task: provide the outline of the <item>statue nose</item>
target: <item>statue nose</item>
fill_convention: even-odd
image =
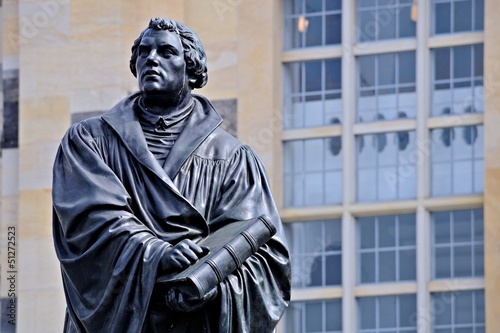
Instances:
[[[158,62],[157,57],[158,59],[158,55],[156,51],[156,50],[152,49],[147,58],[147,62],[157,64]]]

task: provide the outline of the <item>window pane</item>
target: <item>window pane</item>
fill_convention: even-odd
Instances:
[[[436,3],[434,6],[435,16],[434,14],[435,34],[448,33],[451,31],[451,7],[450,3]]]
[[[372,283],[376,282],[376,262],[375,253],[362,253],[360,257],[360,264],[361,268],[360,273],[360,282],[363,283]]]
[[[380,328],[393,328],[397,327],[396,317],[397,311],[397,296],[385,296],[379,298],[380,316]]]
[[[361,329],[373,329],[377,328],[376,321],[376,298],[372,297],[366,297],[358,299],[359,313],[359,325]]]
[[[327,15],[326,18],[326,43],[327,45],[334,44],[339,44],[341,41],[341,36],[342,32],[341,27],[341,15],[339,14],[335,14],[333,15]]]
[[[416,280],[416,254],[415,250],[401,250],[399,254],[399,280],[403,281],[408,280]]]
[[[313,302],[309,303],[305,303],[306,309],[305,313],[306,317],[306,332],[321,332],[322,330],[322,308],[321,303]]]
[[[482,44],[470,45],[436,49],[433,50],[433,67],[432,98],[431,115],[436,116],[483,112],[483,98],[479,96],[483,94],[482,88],[483,82],[482,71],[483,65]]]
[[[434,278],[474,277],[475,276],[484,276],[484,246],[482,238],[476,238],[476,232],[482,233],[482,209],[477,209],[473,210],[460,210],[448,212],[440,212],[432,213],[433,247],[433,252]],[[476,230],[476,222],[478,226]]]
[[[330,332],[337,331],[341,332],[342,328],[342,304],[340,300],[336,300],[334,301],[330,301],[326,302],[326,330]]]
[[[472,31],[472,4],[470,0],[466,1],[454,1],[454,32]]]
[[[396,256],[395,251],[384,251],[378,253],[379,257],[378,264],[379,262],[379,277],[378,281],[381,282],[396,281]]]
[[[451,276],[451,253],[450,248],[446,247],[441,248],[435,248],[435,256],[434,260],[435,264],[435,278],[445,278]]]

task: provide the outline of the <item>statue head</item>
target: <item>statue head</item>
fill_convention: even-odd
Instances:
[[[157,30],[164,30],[172,32],[178,35],[182,44],[184,53],[184,58],[186,65],[186,72],[192,79],[189,80],[190,89],[201,88],[207,83],[208,79],[206,59],[206,54],[202,44],[195,32],[185,25],[174,20],[159,18],[151,19],[147,28],[142,31],[140,35],[135,41],[131,49],[132,53],[129,66],[132,73],[137,78],[136,62],[138,55],[138,47],[146,31],[150,29]]]

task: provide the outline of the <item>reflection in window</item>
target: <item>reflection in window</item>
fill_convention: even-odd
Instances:
[[[335,300],[301,302],[292,302],[287,310],[285,317],[285,332],[290,333],[304,333],[308,332],[321,333],[342,333],[342,307],[341,300]]]
[[[284,66],[284,82],[285,86],[284,103],[284,128],[294,128],[313,127],[330,125],[340,123],[342,118],[341,83],[341,59],[328,59],[326,60],[310,61],[289,63]]]
[[[484,192],[484,165],[483,146],[484,131],[482,125],[471,125],[471,126],[431,129],[431,196],[437,196],[479,194]]]
[[[326,138],[286,141],[284,145],[284,196],[285,206],[290,207],[316,206],[338,204],[342,202],[342,174],[341,137],[332,137]]]
[[[400,118],[415,118],[416,109],[415,76],[416,71],[415,62],[415,52],[411,51],[407,52],[391,53],[358,57],[357,104],[357,122],[368,122],[380,120],[392,120]]]
[[[484,29],[484,0],[432,0],[433,26],[433,34],[442,34],[462,32],[481,31]]]
[[[374,134],[360,135],[356,137],[357,165],[357,172],[356,193],[358,202],[369,202],[416,198],[416,165],[415,152],[416,148],[414,131],[404,131],[402,132],[397,132]]]
[[[359,42],[383,40],[410,37],[415,37],[416,33],[416,5],[410,0],[394,0],[390,1],[384,0],[360,0],[356,2],[357,4],[357,36]],[[412,7],[414,11],[412,18]]]
[[[446,278],[471,277],[484,276],[484,252],[483,209],[476,209],[474,210],[464,210],[440,212],[432,213],[432,234],[433,278],[437,279]]]
[[[416,295],[400,295],[398,296],[364,297],[358,299],[358,333],[396,332],[416,333],[416,318],[417,312],[416,299]]]
[[[470,45],[433,49],[432,105],[431,110],[431,116],[440,116],[456,114],[473,113],[483,113],[483,44]]]
[[[341,40],[341,6],[342,0],[284,0],[285,26],[285,49],[301,48],[308,47],[340,44]]]
[[[433,314],[432,333],[438,333],[450,332],[463,333],[467,332],[474,333],[485,333],[485,310],[484,291],[478,290],[476,291],[462,291],[435,293],[431,294],[431,309],[440,309]]]
[[[306,287],[337,285],[341,284],[341,220],[331,220],[329,221],[299,222],[285,224],[285,229],[290,248],[292,264],[292,285],[299,288]]]
[[[374,283],[415,280],[416,276],[416,239],[415,214],[406,214],[404,215],[396,215],[373,217],[365,217],[357,219],[358,232],[358,281],[361,283]]]

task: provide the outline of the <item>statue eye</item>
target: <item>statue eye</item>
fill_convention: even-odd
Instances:
[[[139,47],[139,48],[138,52],[141,57],[143,57],[148,56],[150,51],[149,48],[145,47]]]
[[[175,54],[172,49],[171,49],[167,47],[162,47],[159,49],[159,53],[163,56],[170,56]]]

